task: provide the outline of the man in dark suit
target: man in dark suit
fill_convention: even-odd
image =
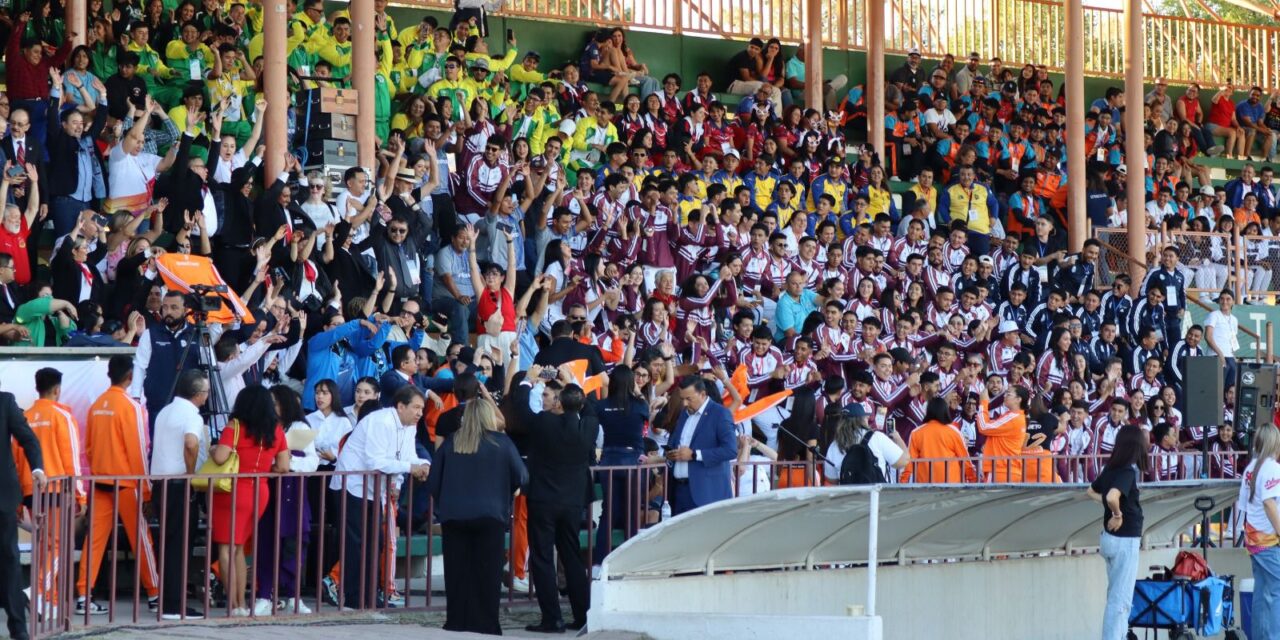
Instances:
[[[15,281],[14,259],[12,255],[5,253],[0,253],[0,324],[13,322],[18,307],[26,301],[22,289]]]
[[[551,334],[552,342],[544,349],[540,350],[535,359],[535,363],[544,367],[557,367],[568,362],[584,359],[588,361],[587,376],[603,373],[606,368],[599,348],[592,344],[584,344],[577,341],[573,338],[575,332],[572,318],[555,322],[551,328]],[[578,321],[586,322],[584,318]]]
[[[581,554],[579,535],[592,486],[590,471],[599,424],[598,419],[587,405],[584,391],[562,369],[559,380],[565,385],[552,405],[534,415],[528,405],[519,408],[529,431],[528,467],[530,480],[527,489],[529,550],[531,575],[541,611],[541,622],[525,628],[533,632],[561,633],[567,628],[578,630],[585,626],[589,596],[589,586]],[[557,584],[556,552],[563,564],[569,599],[574,619],[568,626],[564,623],[560,608]],[[529,385],[531,380],[540,380],[542,367],[534,364],[522,385]],[[548,404],[538,387],[529,391],[534,404]]]
[[[32,473],[35,486],[40,488],[45,482],[40,444],[11,393],[0,391],[0,604],[6,612],[9,635],[13,640],[25,640],[29,638],[27,618],[28,603],[22,589],[20,560],[17,543],[17,510],[22,498],[11,441],[15,439],[22,448]]]
[[[14,108],[10,116],[10,132],[0,140],[0,152],[6,160],[11,161],[15,168],[21,168],[25,163],[34,165],[40,178],[39,193],[42,203],[48,203],[47,180],[47,158],[45,146],[32,129],[33,117],[25,108]],[[26,209],[26,198],[32,191],[32,185],[26,185],[26,195],[14,201],[22,209]],[[37,119],[43,124],[45,119],[42,113]],[[44,110],[46,103],[32,103],[37,104]],[[39,135],[44,136],[44,130]]]
[[[729,410],[709,397],[703,379],[690,375],[680,383],[680,393],[683,409],[670,439],[672,446],[665,455],[672,468],[671,498],[673,516],[714,502],[732,498],[731,463],[738,456],[732,416]]]
[[[412,347],[407,344],[401,344],[392,349],[391,358],[395,368],[383,374],[379,382],[383,408],[394,405],[396,392],[404,386],[411,384],[416,387],[426,395],[429,401],[438,402],[440,397],[435,393],[452,391],[454,379],[436,378],[428,377],[418,373],[416,355]]]

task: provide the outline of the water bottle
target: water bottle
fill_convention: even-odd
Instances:
[[[661,521],[666,521],[672,517],[670,503],[665,500],[660,510]]]

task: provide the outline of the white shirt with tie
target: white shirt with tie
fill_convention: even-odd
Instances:
[[[27,154],[30,150],[29,146],[25,144],[25,137],[23,138],[13,138],[13,145],[14,157],[13,161],[15,165],[20,168],[22,162],[25,162]]]
[[[683,448],[690,448],[694,433],[710,401],[708,396],[697,410],[689,415],[681,432],[678,447]],[[687,461],[679,461],[674,463],[673,472],[674,477],[678,479],[689,479],[689,466]],[[694,460],[701,460],[700,451],[694,451]]]

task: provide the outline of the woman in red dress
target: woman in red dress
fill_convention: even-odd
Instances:
[[[239,457],[239,474],[289,473],[291,456],[283,429],[279,423],[273,397],[267,388],[261,385],[251,385],[242,390],[236,398],[230,422],[222,432],[217,445],[212,449],[211,457],[216,464],[224,464],[234,452]],[[210,522],[213,542],[218,544],[218,562],[225,571],[230,568],[226,590],[232,617],[248,617],[249,611],[245,602],[247,572],[244,548],[268,504],[270,479],[244,477],[235,479],[231,492],[214,492]]]

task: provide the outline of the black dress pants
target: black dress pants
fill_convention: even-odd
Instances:
[[[20,558],[17,543],[17,512],[11,508],[0,508],[0,605],[6,613],[9,635],[14,638],[28,638],[28,600],[23,591],[24,582],[21,578]]]
[[[500,592],[505,558],[503,541],[507,524],[492,517],[466,520],[452,520],[441,523],[446,595],[446,621],[443,628],[448,631],[469,632],[492,635],[502,635],[499,617]],[[555,594],[554,574],[551,590]]]
[[[570,603],[575,622],[585,623],[589,602],[589,582],[581,555],[580,531],[583,520],[584,507],[539,503],[529,500],[528,505],[528,528],[531,577],[541,611],[543,624],[554,625],[562,622],[556,576],[556,551],[563,565]]]

